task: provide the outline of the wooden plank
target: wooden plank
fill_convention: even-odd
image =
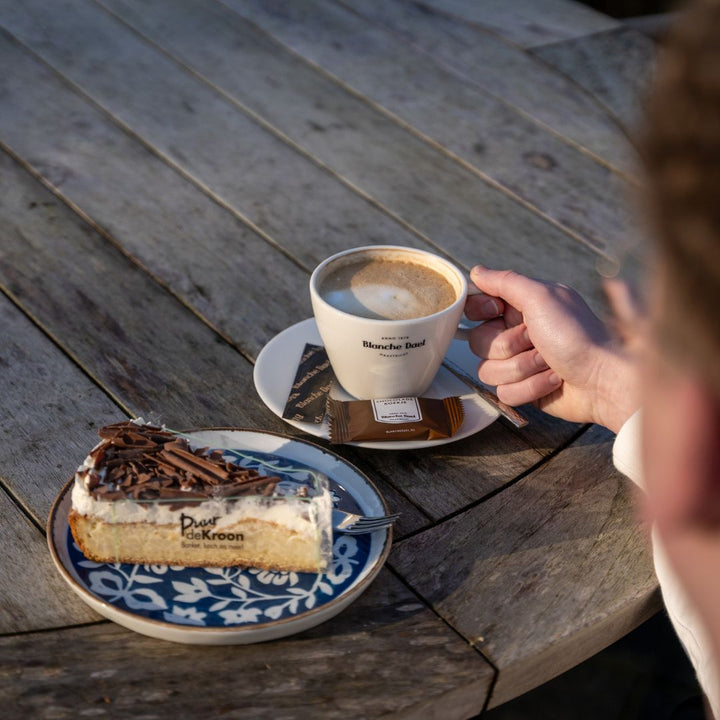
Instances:
[[[490,494],[540,462],[542,455],[529,444],[529,439],[513,434],[498,422],[476,435],[450,445],[432,449],[413,451],[411,463],[407,461],[407,451],[376,451],[350,452],[348,456],[353,458],[370,472],[373,478],[381,478],[396,487],[402,494],[424,510],[434,521],[439,521]]]
[[[39,526],[44,527],[49,510],[59,491],[97,440],[96,428],[100,424],[114,422],[124,417],[122,410],[103,392],[4,296],[0,294],[0,326],[3,330],[0,351],[0,463],[3,480],[20,500]],[[0,235],[2,248],[6,248],[5,235]]]
[[[57,494],[89,449],[97,440],[95,423],[114,422],[123,416],[116,405],[100,390],[26,317],[5,296],[0,294],[0,325],[2,332],[0,357],[0,478],[37,525],[32,527],[27,518],[5,493],[0,490],[0,542],[4,550],[0,558],[0,585],[3,589],[3,600],[0,604],[0,633],[13,633],[96,621],[99,617],[77,598],[55,570],[42,531],[50,508]]]
[[[317,628],[289,638],[256,645],[210,647],[181,645],[150,639],[111,624],[0,639],[0,701],[8,716],[59,719],[101,715],[117,718],[161,717],[250,717],[254,719],[303,718],[336,719],[359,714],[363,717],[468,718],[480,711],[494,674],[489,665],[385,569],[369,589],[344,612]],[[442,706],[442,715],[427,710],[430,704]]]
[[[278,246],[307,271],[331,253],[354,245],[385,243],[427,247],[425,243],[274,134],[257,123],[220,94],[180,68],[93,3],[70,0],[50,4],[31,0],[26,4],[0,3],[0,23],[94,97],[116,121],[140,137],[176,170],[195,180],[195,187],[185,182],[196,210],[177,223],[172,235],[191,236],[210,251],[207,261],[214,268],[230,261],[234,266],[230,288],[247,276],[248,265],[258,272],[247,295],[254,294],[258,312],[243,329],[243,336],[256,338],[262,331],[263,304],[273,304],[275,318],[299,319],[297,298],[301,298],[305,318],[309,315],[309,299],[305,286],[280,299],[259,292],[258,288],[284,290],[276,278],[282,271],[295,278],[279,254],[277,269],[270,260]],[[148,151],[103,122],[102,113],[83,103],[46,70],[41,70],[4,38],[2,65],[15,68],[11,77],[1,78],[14,112],[5,111],[0,133],[18,154],[36,163],[45,175],[71,197],[81,194],[77,202],[134,254],[142,243],[129,241],[137,231],[124,206],[126,193],[137,193],[138,183],[149,189],[166,183],[172,171],[157,164],[146,174],[142,157]],[[216,229],[207,221],[216,219],[209,207],[214,202],[198,197],[197,186],[263,236],[272,247],[263,251],[240,221]],[[153,192],[144,222],[177,219],[177,207],[189,201],[178,195],[159,197]],[[106,168],[113,183],[96,189],[85,178]],[[53,25],[51,34],[37,21],[38,13]],[[154,272],[173,260],[164,258],[152,264]],[[200,282],[201,291],[208,292],[218,283]],[[213,306],[223,302],[216,289]],[[258,260],[264,251],[265,267]]]
[[[481,26],[444,13],[426,4],[421,5],[400,0],[343,0],[343,4],[365,17],[388,28],[469,83],[476,85],[533,120],[602,162],[629,174],[636,171],[634,155],[622,130],[603,104],[567,75],[556,70],[530,53],[511,44]],[[464,159],[471,162],[478,159],[473,155],[463,155]]]
[[[543,412],[530,403],[518,408],[530,423],[526,427],[519,429],[512,429],[509,423],[502,420],[500,422],[511,428],[518,436],[529,441],[536,450],[543,455],[548,455],[556,451],[559,446],[558,439],[562,438],[563,443],[568,441],[575,437],[585,426],[581,424],[564,421]]]
[[[642,117],[642,101],[651,78],[657,47],[650,39],[638,32],[622,28],[618,28],[578,40],[572,40],[538,48],[534,52],[537,56],[562,72],[595,96],[618,120],[628,133],[634,135],[638,130]]]
[[[0,490],[0,542],[4,550],[0,558],[0,585],[3,589],[3,600],[0,604],[0,633],[22,632],[90,622],[98,619],[97,615],[78,599],[54,569],[44,534],[37,528],[44,528],[49,510],[58,493],[89,449],[97,441],[96,424],[116,421],[124,416],[119,408],[14,305],[0,293],[0,326],[2,333],[0,353],[0,476],[4,487],[10,488],[14,498],[34,520],[35,528],[6,493]],[[0,257],[5,249],[4,235],[0,235]]]
[[[252,394],[251,364],[99,234],[91,229],[48,191],[19,168],[6,154],[0,157],[3,202],[0,212],[3,229],[3,252],[0,258],[0,282],[93,378],[100,378],[107,391],[135,415],[156,413],[171,426],[214,424],[246,425],[256,418],[261,402]]]
[[[580,37],[617,27],[619,22],[579,2],[572,0],[513,0],[509,3],[505,0],[422,0],[426,4],[434,9],[482,26],[492,30],[510,42],[525,47],[532,47]]]
[[[398,37],[327,0],[275,3],[228,0],[227,4],[346,85],[430,141],[424,148],[413,138],[403,138],[402,129],[372,122],[374,115],[355,98],[333,103],[331,117],[318,115],[318,98],[327,109],[330,82],[307,69],[303,74],[292,56],[268,42],[258,42],[257,32],[240,25],[216,7],[187,1],[179,14],[176,1],[154,0],[151,13],[123,0],[103,0],[147,35],[264,117],[330,167],[437,241],[443,228],[459,213],[467,213],[464,203],[487,212],[492,187],[484,187],[486,178],[508,192],[503,208],[511,197],[532,207],[558,225],[602,250],[630,232],[624,179],[477,86],[462,79]],[[265,81],[257,85],[227,60],[240,45],[255,56],[262,52],[264,71],[279,80],[268,94]],[[187,27],[213,28],[211,45],[187,33]],[[421,216],[416,197],[421,193],[433,193],[426,201],[433,211],[431,219]],[[350,157],[349,124],[365,133]],[[459,202],[456,175],[475,197]],[[453,161],[431,145],[437,144],[466,164],[453,170]],[[526,214],[515,207],[514,215]]]
[[[624,718],[628,720],[668,718],[677,710],[681,717],[685,708],[699,720],[707,717],[701,710],[702,696],[695,672],[666,614],[660,612],[627,636],[561,676],[493,710],[483,720],[546,720],[564,718],[574,720],[579,715],[585,720],[604,720]],[[696,712],[690,710],[694,705]]]
[[[3,589],[0,607],[0,635],[89,622],[97,620],[98,616],[86,606],[80,603],[55,569],[47,549],[47,545],[43,534],[31,524],[6,493],[0,490],[0,512],[3,520],[0,524],[0,541],[4,550],[0,562],[0,585]]]
[[[610,454],[612,435],[596,426],[556,457],[503,492],[451,520],[397,544],[390,557],[391,566],[459,632],[480,649],[500,673],[490,702],[495,706],[561,673],[615,640],[659,609],[660,602],[645,530],[638,523],[634,501],[635,486],[613,469]]]
[[[94,95],[98,101],[216,195],[243,214],[306,265],[335,250],[365,242],[395,241],[401,244],[418,244],[418,238],[372,208],[299,156],[251,122],[242,113],[107,16],[103,19],[98,8],[68,2],[52,6],[58,13],[50,40],[26,9],[32,5],[12,6],[12,13],[1,7],[1,20],[27,43]],[[349,158],[373,163],[373,172],[362,176],[373,183],[365,191],[468,267],[479,260],[498,266],[513,266],[525,272],[573,280],[598,308],[603,302],[594,274],[595,254],[540,217],[488,185],[476,175],[378,113],[276,45],[255,64],[238,42],[228,61],[235,76],[248,69],[242,80],[292,116],[299,116],[307,138],[315,134],[316,123],[333,131],[321,133],[314,147],[342,148]],[[185,19],[185,36],[197,40],[197,27],[173,5],[172,17]],[[25,156],[33,151],[18,131],[11,138]],[[262,70],[274,54],[282,58],[281,71]],[[247,156],[242,174],[228,158]],[[45,128],[31,139],[34,147],[49,133]],[[206,48],[217,43],[215,26],[211,39],[199,43]],[[43,104],[26,102],[26,113]],[[365,128],[376,127],[370,144]],[[330,119],[342,112],[338,123]]]
[[[125,252],[138,259],[151,272],[227,336],[231,336],[245,354],[254,357],[267,340],[288,325],[310,316],[306,271],[284,255],[146,149],[96,109],[76,95],[51,72],[4,37],[0,38],[1,61],[14,71],[0,79],[7,100],[0,115],[0,137],[68,200],[113,236]],[[259,208],[260,212],[273,216],[272,207]]]

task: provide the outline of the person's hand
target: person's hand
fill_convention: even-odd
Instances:
[[[575,290],[560,284],[537,281],[511,271],[499,271],[477,266],[471,272],[471,280],[484,294],[470,295],[465,306],[468,319],[486,321],[470,332],[470,347],[481,359],[477,374],[484,383],[497,387],[498,398],[512,406],[532,402],[550,414],[575,422],[596,422],[616,431],[638,406],[634,362],[612,346],[608,331]]]

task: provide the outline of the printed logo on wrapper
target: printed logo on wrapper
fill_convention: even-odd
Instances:
[[[462,424],[464,416],[464,412],[461,400],[457,395],[441,399],[418,397],[387,398],[383,399],[343,401],[330,397],[327,404],[329,418],[330,442],[334,444],[366,440],[425,439],[429,440],[450,437],[455,434]]]
[[[376,399],[371,401],[374,419],[378,422],[383,423],[393,424],[413,422],[418,422],[422,421],[422,414],[418,400],[418,398],[410,397],[405,398]]]

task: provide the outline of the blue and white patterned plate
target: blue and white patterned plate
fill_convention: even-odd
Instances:
[[[238,644],[259,642],[297,633],[321,623],[339,613],[368,586],[386,560],[391,544],[391,529],[360,536],[335,535],[332,567],[324,573],[273,572],[249,568],[189,568],[168,566],[97,563],[88,560],[75,545],[67,520],[72,484],[71,480],[59,494],[48,519],[48,541],[52,557],[65,580],[86,603],[105,617],[142,634],[178,642],[204,644]],[[372,482],[341,457],[312,443],[265,431],[233,429],[208,429],[189,433],[192,444],[225,449],[238,464],[278,475],[287,483],[313,469],[328,476],[335,507],[370,515],[386,514],[388,508]]]

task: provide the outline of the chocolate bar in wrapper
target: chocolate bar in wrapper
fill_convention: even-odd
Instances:
[[[455,396],[440,399],[416,397],[345,401],[329,398],[327,404],[330,421],[330,442],[336,444],[357,441],[431,440],[451,437],[459,430],[464,418],[464,411],[461,399]]]

